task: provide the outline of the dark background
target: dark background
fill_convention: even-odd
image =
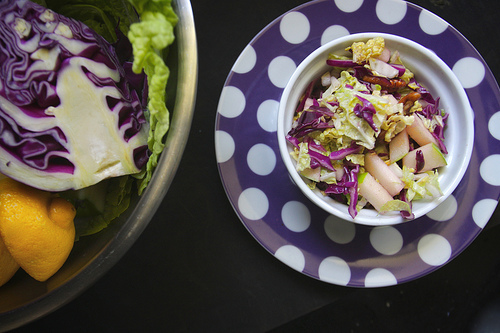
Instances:
[[[336,286],[312,279],[282,264],[257,243],[239,220],[227,198],[220,181],[214,151],[214,127],[218,100],[225,80],[234,62],[247,43],[264,27],[283,13],[305,2],[297,0],[258,0],[248,1],[226,0],[192,0],[199,51],[199,88],[195,114],[188,144],[175,179],[155,217],[139,239],[118,264],[94,285],[70,303],[51,314],[15,331],[20,332],[154,332],[158,331],[181,332],[413,332],[479,332],[488,318],[497,318],[496,332],[500,330],[500,265],[500,245],[499,208],[481,234],[462,254],[439,270],[417,280],[393,287],[374,289],[359,289]],[[500,2],[493,0],[422,0],[412,2],[434,12],[460,31],[481,53],[498,80],[500,74],[498,9]]]

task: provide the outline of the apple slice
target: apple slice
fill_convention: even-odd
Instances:
[[[373,153],[367,153],[364,160],[365,168],[372,176],[380,182],[380,183],[391,196],[392,197],[398,194],[404,187],[404,183],[393,173],[389,167],[377,154]]]
[[[403,158],[409,151],[410,147],[409,137],[406,128],[399,133],[390,141],[389,146],[389,153],[390,159],[392,163],[396,162]]]
[[[379,59],[373,58],[369,58],[369,65],[371,70],[374,71],[380,75],[389,78],[387,79],[391,79],[398,76],[399,74],[399,70],[394,67],[390,65],[386,62]]]
[[[358,177],[358,184],[359,194],[362,196],[378,211],[389,201],[393,200],[393,198],[384,188],[369,172],[363,172]]]
[[[378,59],[387,63],[390,60],[391,56],[391,50],[386,47],[385,46],[381,53],[377,58]]]
[[[392,164],[388,165],[390,169],[397,177],[401,179],[403,177],[403,173],[401,167],[397,164],[399,163],[390,163]]]
[[[406,127],[408,135],[420,146],[423,146],[429,143],[433,143],[437,145],[437,141],[429,130],[425,126],[422,120],[419,116],[415,114],[414,117],[414,121],[411,125]]]
[[[429,143],[425,145],[409,152],[403,159],[403,165],[409,168],[413,168],[417,172],[423,172],[447,165],[446,159],[441,151],[438,146],[433,143]],[[421,170],[417,170],[416,166],[417,164],[417,154],[418,150],[422,152],[424,161],[424,165]]]

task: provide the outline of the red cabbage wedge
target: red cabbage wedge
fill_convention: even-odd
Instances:
[[[140,172],[147,158],[147,146],[148,126],[137,92],[131,89],[125,76],[125,72],[116,55],[113,47],[95,32],[78,21],[59,15],[51,10],[30,2],[7,1],[0,4],[0,51],[1,63],[0,114],[0,171],[7,176],[44,190],[55,191],[84,188],[107,178]]]

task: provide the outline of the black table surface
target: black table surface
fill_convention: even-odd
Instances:
[[[416,280],[392,287],[368,289],[337,286],[316,280],[295,271],[274,258],[251,236],[239,219],[228,200],[221,183],[216,163],[214,144],[214,127],[218,100],[227,75],[241,51],[259,31],[283,13],[305,2],[298,0],[260,0],[246,1],[224,0],[192,0],[199,50],[199,84],[195,114],[188,143],[175,179],[156,215],[139,239],[118,263],[94,285],[64,307],[36,321],[16,330],[16,332],[146,332],[154,331],[189,332],[480,332],[488,323],[500,331],[500,290],[500,227],[495,226],[500,220],[499,208],[479,236],[463,253],[440,269]],[[498,0],[419,0],[412,2],[435,13],[460,31],[479,51],[498,80],[500,71]]]

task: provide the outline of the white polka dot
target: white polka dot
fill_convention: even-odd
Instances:
[[[301,250],[296,247],[292,245],[284,245],[278,249],[275,253],[275,257],[277,258],[287,265],[296,270],[302,272],[305,266],[305,259],[304,255]]]
[[[299,12],[291,12],[283,17],[280,23],[280,31],[283,38],[288,42],[292,44],[299,44],[305,41],[309,35],[310,31],[310,24],[308,18],[303,14]]]
[[[495,186],[500,186],[500,172],[498,172],[498,167],[500,164],[500,155],[496,154],[495,155],[491,155],[485,158],[482,162],[480,166],[480,174],[483,180],[489,184]]]
[[[324,229],[327,236],[334,242],[340,244],[346,244],[350,242],[354,239],[356,231],[355,224],[341,219],[332,215],[331,215],[326,218],[324,225]]]
[[[236,87],[232,86],[225,86],[222,91],[218,108],[218,113],[227,118],[234,118],[239,116],[243,111],[245,107],[246,103],[245,97],[242,91]]]
[[[218,163],[223,163],[229,160],[233,156],[235,149],[235,143],[231,135],[224,131],[217,130],[215,135],[216,158]]]
[[[285,204],[282,209],[281,214],[282,220],[285,226],[290,230],[294,232],[302,232],[308,229],[310,225],[311,221],[311,217],[309,209],[303,203],[296,201],[290,201]]]
[[[449,220],[454,217],[457,212],[458,208],[458,204],[455,197],[451,195],[434,209],[427,214],[428,217],[436,221],[445,221]]]
[[[475,58],[471,57],[466,57],[461,59],[456,62],[452,69],[464,88],[472,88],[480,84],[483,80],[485,76],[485,68],[481,61]]]
[[[279,102],[274,100],[266,100],[259,105],[257,112],[257,120],[261,128],[268,132],[277,132],[277,118],[279,106]]]
[[[335,0],[335,3],[340,10],[344,12],[351,13],[356,11],[360,8],[363,3],[363,0]]]
[[[319,279],[323,281],[340,285],[346,285],[349,283],[351,276],[351,272],[347,262],[338,257],[332,256],[324,259],[320,264],[318,270]]]
[[[431,12],[426,10],[422,10],[419,16],[419,25],[422,30],[426,33],[430,35],[437,35],[443,33],[448,27],[448,23],[436,15]]]
[[[333,25],[329,27],[323,32],[323,33],[321,37],[321,45],[323,45],[338,38],[349,35],[349,31],[344,27],[340,25]]]
[[[484,228],[496,209],[498,201],[493,199],[484,199],[477,202],[474,206],[472,212],[472,216],[474,221],[479,228]]]
[[[368,272],[365,278],[365,287],[377,287],[388,286],[397,284],[397,280],[395,276],[391,272],[386,269],[382,268],[374,268]]]
[[[241,193],[238,199],[238,207],[240,211],[243,216],[250,220],[258,220],[263,218],[267,214],[269,207],[269,203],[268,199],[266,195],[262,190],[255,188],[248,188]]]
[[[247,45],[247,46],[240,55],[233,67],[233,71],[240,74],[244,74],[250,72],[255,66],[257,59],[257,55],[255,50],[251,45]]]
[[[488,123],[488,128],[490,133],[495,139],[500,140],[500,112],[496,112],[490,119]]]
[[[403,239],[401,234],[398,230],[393,227],[387,226],[382,227],[374,227],[370,233],[370,242],[374,249],[378,252],[385,255],[392,255],[398,253],[401,249],[403,245]]]
[[[428,234],[421,238],[417,246],[417,250],[420,257],[423,261],[429,265],[436,266],[442,265],[446,263],[450,258],[452,252],[450,243],[442,236],[437,234]]]
[[[391,25],[396,24],[400,22],[404,19],[407,9],[407,2],[400,0],[378,0],[376,7],[376,13],[379,20],[386,24]]]
[[[249,151],[247,155],[247,162],[249,167],[255,174],[263,176],[269,175],[274,169],[276,164],[276,157],[274,151],[268,146],[264,144],[255,144]]]
[[[268,76],[272,84],[279,88],[283,88],[285,87],[296,68],[295,62],[290,58],[286,56],[278,56],[270,62],[268,69]]]

